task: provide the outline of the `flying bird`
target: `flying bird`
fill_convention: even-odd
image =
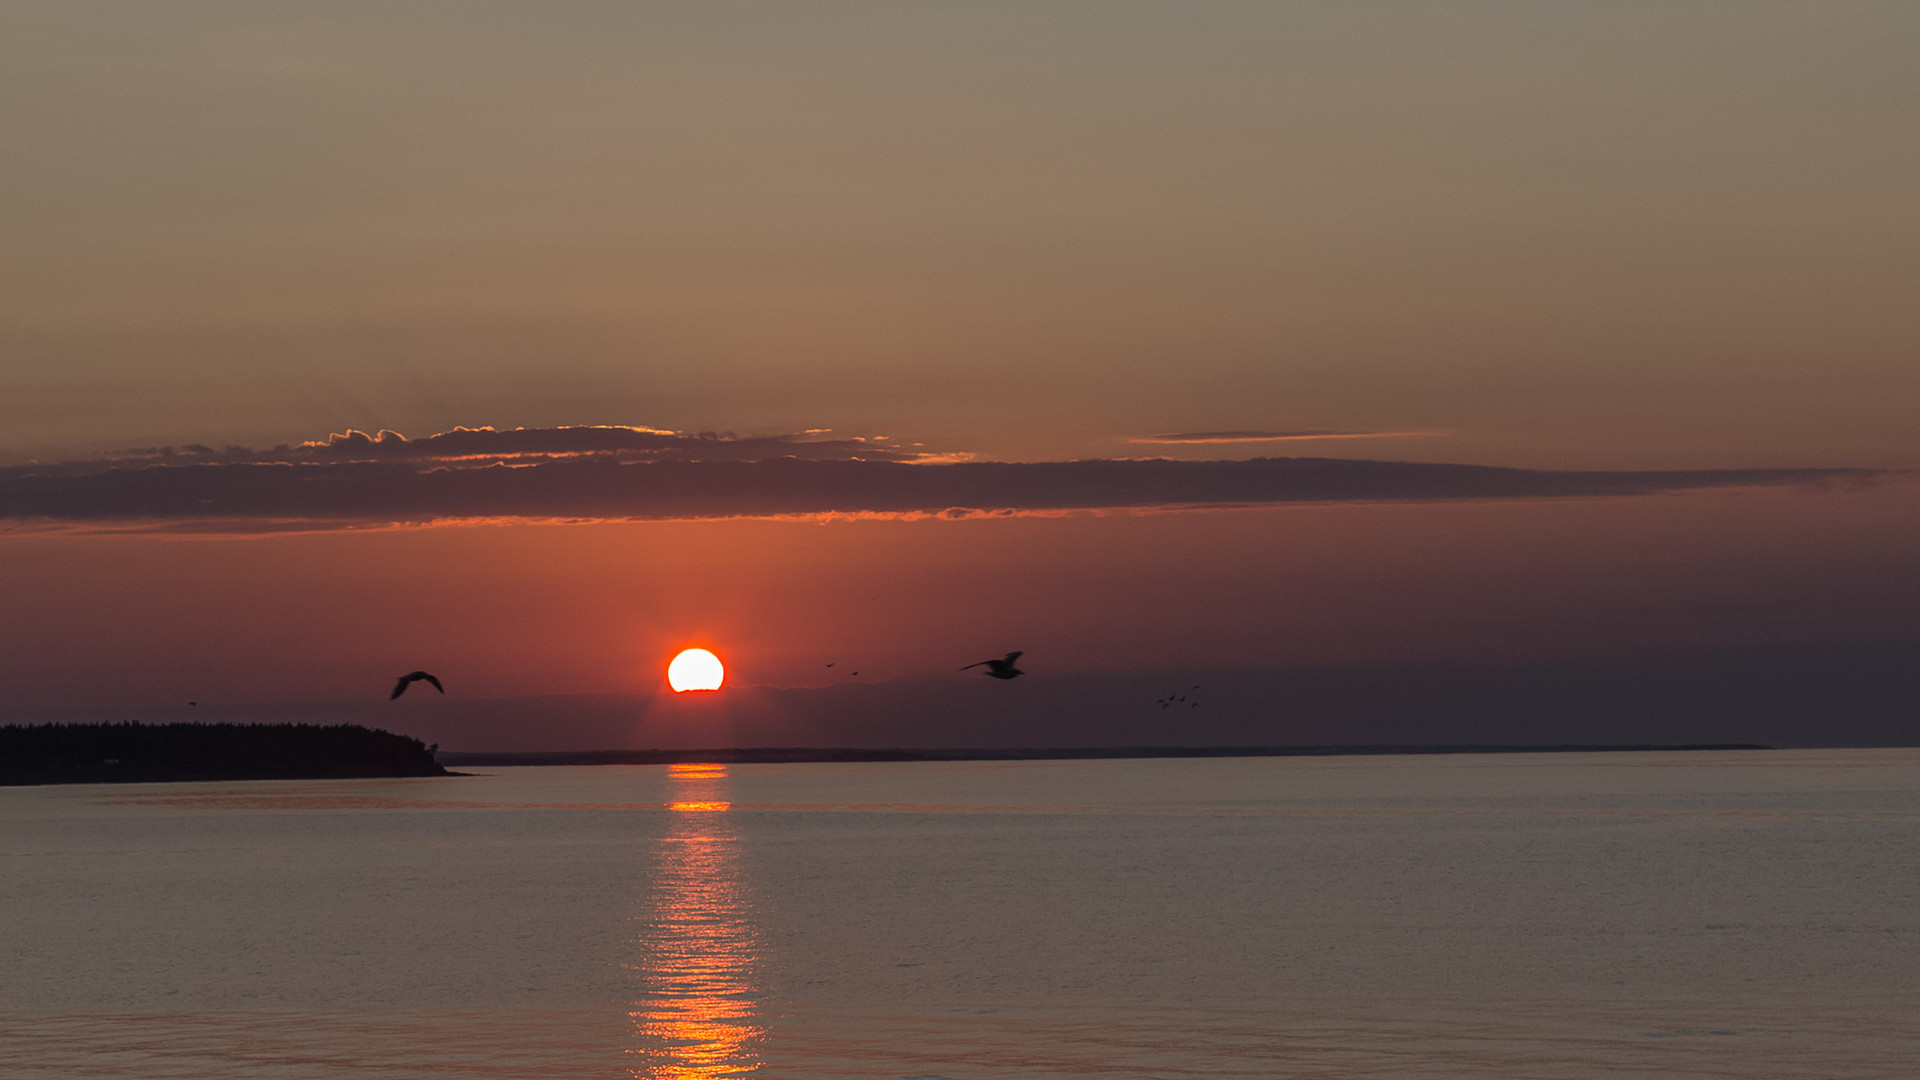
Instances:
[[[413,682],[425,680],[438,691],[444,695],[444,688],[438,679],[433,675],[424,671],[417,670],[399,677],[390,697],[390,701],[399,698]]]
[[[959,670],[964,671],[974,667],[985,666],[989,669],[982,674],[1003,680],[1012,679],[1024,673],[1013,664],[1023,654],[1021,650],[1008,653],[1003,659],[990,659],[967,665]]]

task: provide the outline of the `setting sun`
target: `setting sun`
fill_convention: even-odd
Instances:
[[[724,668],[718,657],[707,649],[694,648],[684,650],[674,657],[669,666],[667,676],[669,684],[675,692],[703,690],[719,690],[724,679]]]

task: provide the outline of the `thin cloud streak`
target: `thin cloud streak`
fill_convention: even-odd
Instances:
[[[374,434],[352,429],[317,440],[259,450],[238,446],[217,448],[200,444],[133,449],[90,460],[32,465],[30,471],[50,475],[78,475],[146,466],[392,462],[455,467],[589,459],[609,462],[755,460],[776,458],[911,461],[954,460],[955,454],[938,454],[881,437],[831,437],[825,428],[796,434],[744,435],[711,432],[689,433],[635,426],[567,426],[552,428],[460,428],[415,439],[385,428]],[[22,470],[0,468],[0,476]]]
[[[678,520],[728,518],[923,516],[961,517],[1113,510],[1137,511],[1338,502],[1517,499],[1636,495],[1756,486],[1860,484],[1881,474],[1863,469],[1741,469],[1654,471],[1544,471],[1467,465],[1314,458],[1195,461],[1119,459],[1032,463],[916,461],[910,448],[854,440],[808,441],[799,435],[736,439],[629,428],[562,428],[504,432],[464,429],[418,440],[355,433],[255,455],[248,450],[151,452],[130,459],[0,469],[0,520],[22,529],[135,522],[181,532],[247,532],[497,520]]]
[[[1353,439],[1415,438],[1445,436],[1447,431],[1355,431],[1328,429],[1295,429],[1291,430],[1237,430],[1171,433],[1129,437],[1124,441],[1134,444],[1178,445]]]

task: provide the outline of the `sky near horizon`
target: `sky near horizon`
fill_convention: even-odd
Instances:
[[[806,686],[837,656],[901,679],[1020,647],[1044,670],[1191,670],[1436,658],[1613,655],[1641,648],[1920,640],[1920,492],[1908,472],[1920,464],[1920,200],[1920,9],[1903,3],[1134,3],[22,3],[0,8],[0,405],[0,714],[214,696],[244,704],[345,699],[367,679],[432,664],[465,694],[651,693],[655,651],[701,637],[732,651],[741,685]]]

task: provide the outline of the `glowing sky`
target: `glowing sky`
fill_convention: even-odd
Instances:
[[[813,686],[827,661],[865,659],[871,678],[930,677],[1020,647],[1043,673],[1617,654],[1674,647],[1920,642],[1920,493],[1902,471],[1920,465],[1920,139],[1920,9],[1909,3],[1102,3],[24,2],[0,13],[0,716],[171,707],[190,696],[258,709],[340,701],[424,665],[471,697],[652,693],[662,659],[690,639],[728,640],[729,688]],[[1353,465],[1156,467],[1104,459],[1285,457],[1506,467],[1506,474]]]

